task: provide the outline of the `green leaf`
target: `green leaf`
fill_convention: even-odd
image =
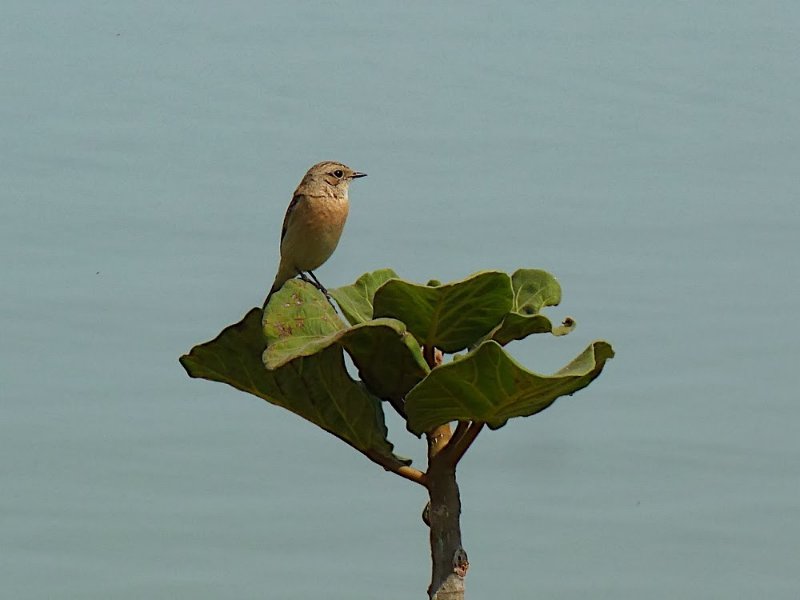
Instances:
[[[492,429],[500,428],[512,417],[530,416],[547,408],[560,396],[569,395],[585,387],[600,374],[607,360],[614,356],[611,346],[603,341],[595,341],[573,361],[553,375],[545,376],[528,371],[511,358],[499,344],[490,339],[458,361],[448,363],[437,368],[406,396],[406,406],[409,430],[418,435],[445,423],[458,420],[484,422]]]
[[[363,274],[353,284],[328,291],[336,301],[343,314],[351,325],[355,325],[373,319],[373,298],[376,290],[388,280],[398,276],[392,269],[386,268]]]
[[[264,314],[264,330],[268,344],[262,359],[267,369],[276,369],[299,357],[310,356],[336,344],[348,351],[362,379],[372,393],[382,398],[400,399],[429,372],[418,343],[409,333],[402,322],[392,319],[370,320],[346,329],[322,293],[308,283],[293,279],[274,295]]]
[[[373,320],[354,327],[342,333],[338,341],[348,352],[359,371],[359,375],[371,392],[382,398],[401,399],[431,371],[424,359],[420,346],[416,340],[407,330],[403,323],[393,319],[383,318]]]
[[[543,315],[523,315],[511,312],[507,315],[498,329],[490,336],[501,345],[505,345],[514,340],[520,340],[530,335],[540,333],[550,333],[553,329],[552,324],[548,318]]]
[[[514,340],[520,340],[532,334],[543,333],[552,333],[562,335],[572,330],[560,327],[554,332],[551,321],[543,315],[538,314],[544,306],[555,306],[559,304],[561,299],[561,288],[556,278],[546,271],[535,269],[519,269],[512,275],[513,305],[511,310],[490,338],[504,346]]]
[[[394,319],[375,319],[349,329],[340,336],[338,341],[350,355],[358,370],[358,374],[373,394],[381,398],[401,399],[430,372],[419,345],[403,323]]]
[[[557,306],[561,300],[561,286],[555,277],[546,271],[537,269],[519,269],[512,274],[512,286],[514,291],[513,312],[530,315],[539,313],[544,306]]]
[[[322,342],[333,334],[345,330],[346,326],[323,294],[312,284],[295,279],[286,282],[282,288],[274,294],[264,312],[263,325],[268,347],[263,359],[268,369],[272,369],[282,365],[294,358],[311,355],[331,344]]]
[[[343,440],[375,462],[387,468],[409,463],[393,454],[393,446],[388,440],[381,402],[360,383],[352,380],[347,373],[341,347],[331,346],[311,356],[297,358],[277,370],[267,371],[262,362],[262,355],[268,343],[262,328],[262,310],[254,307],[240,322],[225,329],[212,341],[194,347],[188,354],[181,357],[180,362],[191,377],[202,378],[227,384],[289,410],[308,420]]]
[[[433,346],[450,353],[466,348],[490,332],[512,308],[511,280],[506,273],[488,271],[474,274],[463,280],[436,286],[425,286],[397,279],[392,279],[383,284],[374,294],[374,316],[395,318],[403,322],[422,345]]]
[[[376,319],[330,335],[310,340],[304,346],[295,348],[292,353],[273,352],[273,346],[268,346],[263,357],[267,369],[278,368],[300,356],[308,356],[324,350],[333,345],[339,345],[347,351],[359,371],[359,375],[372,393],[381,398],[399,399],[404,397],[412,388],[424,378],[429,371],[418,343],[407,331],[404,324],[394,319]]]

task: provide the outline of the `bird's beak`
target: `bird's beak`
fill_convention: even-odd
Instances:
[[[351,176],[351,178],[356,179],[354,178],[359,178],[367,176],[367,174],[366,173],[358,172],[354,172]]]

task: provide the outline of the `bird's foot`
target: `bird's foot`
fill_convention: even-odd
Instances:
[[[326,288],[321,284],[312,271],[307,271],[308,275],[310,276],[313,281],[308,282],[315,285],[325,296],[331,305],[335,308],[332,298],[330,294]]]

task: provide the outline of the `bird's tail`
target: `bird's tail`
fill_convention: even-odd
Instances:
[[[281,289],[284,283],[296,275],[294,269],[286,267],[282,260],[271,288],[264,302],[263,307],[265,309],[274,293]]]

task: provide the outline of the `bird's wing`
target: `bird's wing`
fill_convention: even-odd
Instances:
[[[293,196],[293,197],[288,206],[284,219],[282,229],[281,238],[282,242],[286,234],[289,222],[294,211],[298,204],[302,198],[302,194],[297,194]]]

